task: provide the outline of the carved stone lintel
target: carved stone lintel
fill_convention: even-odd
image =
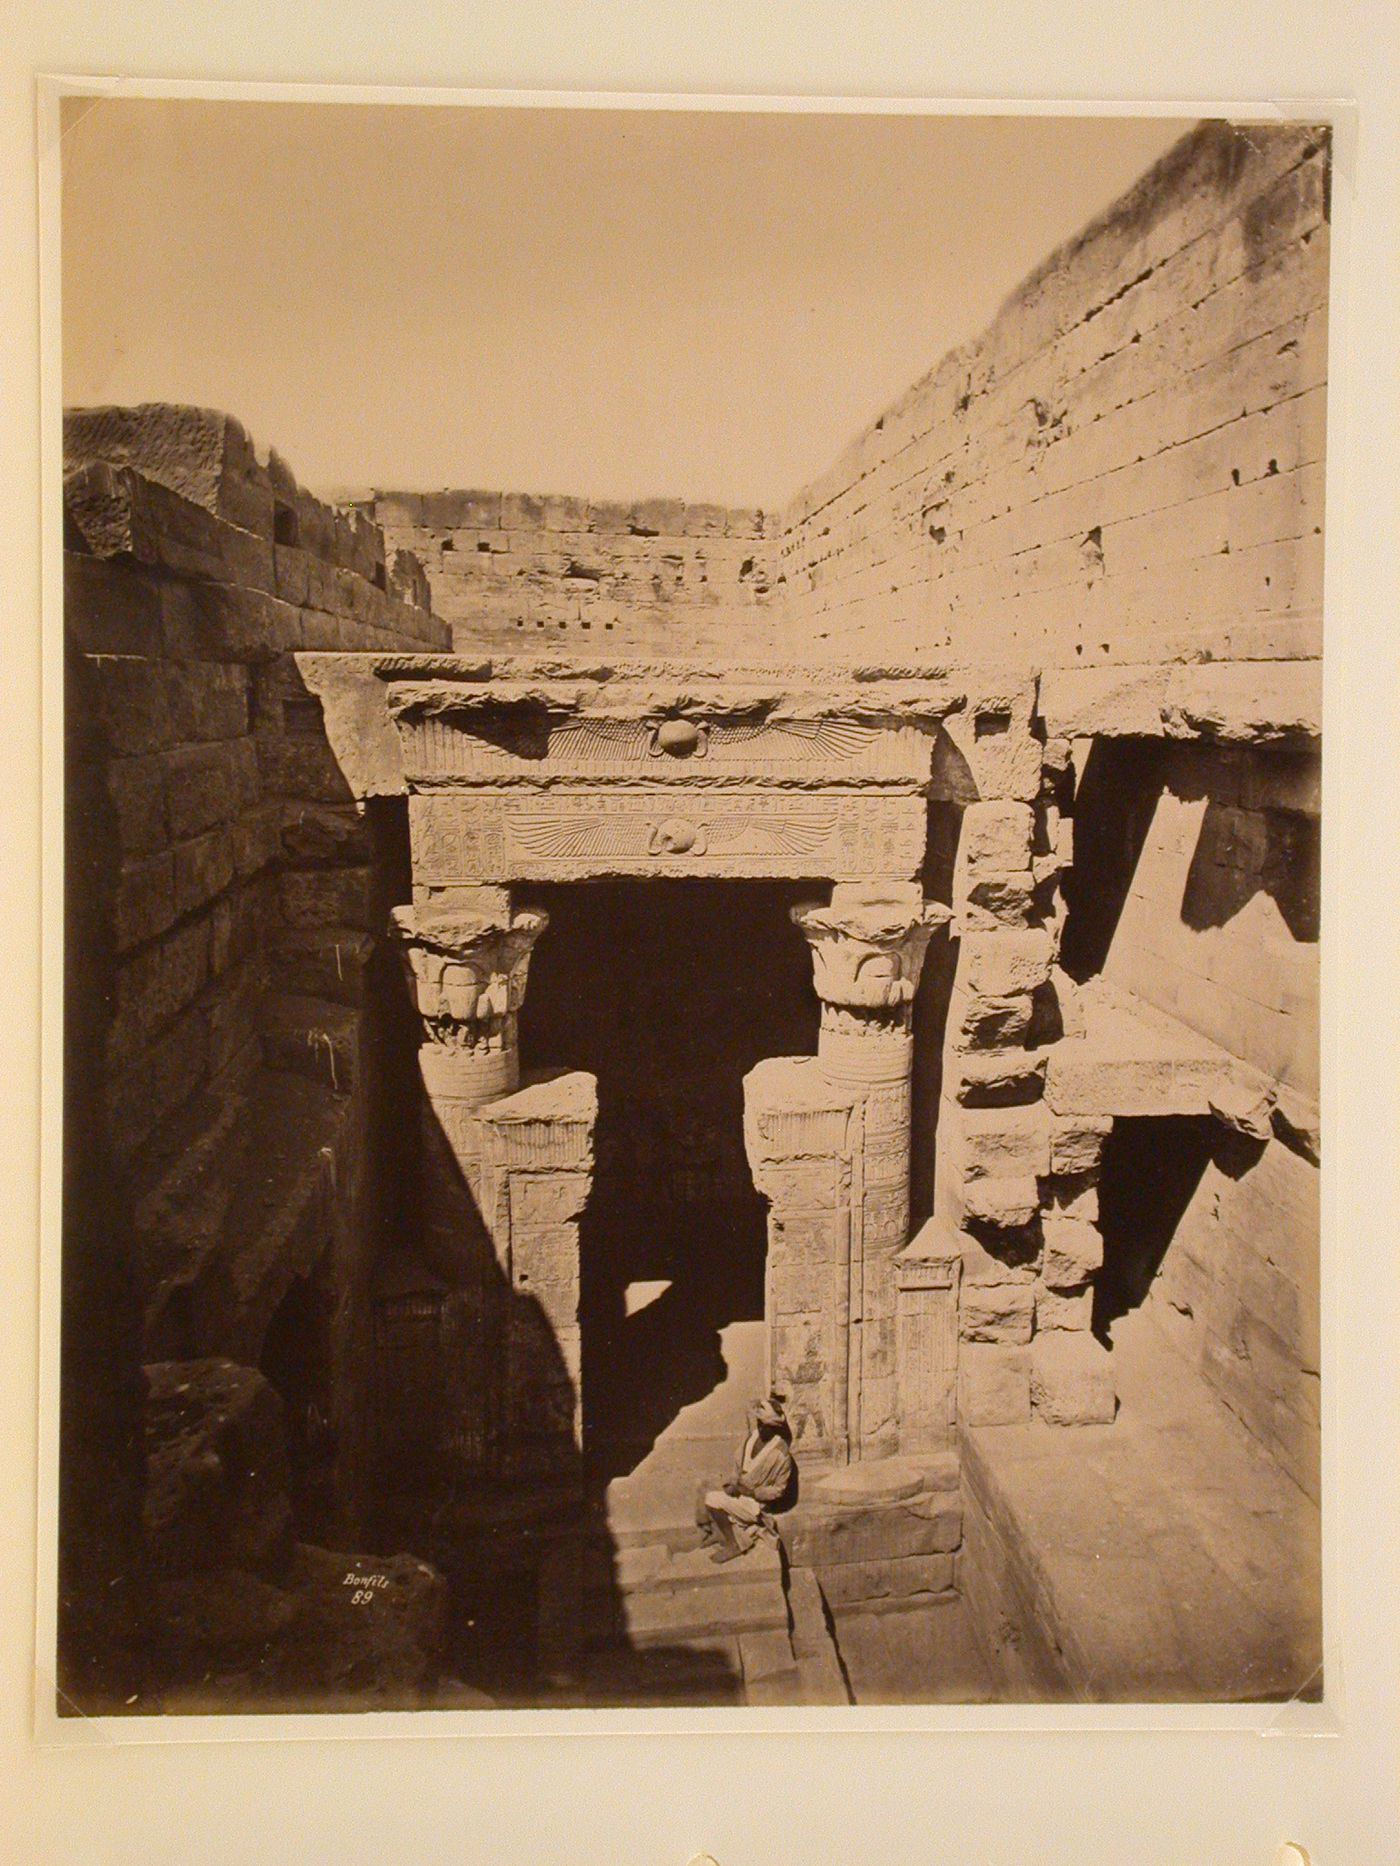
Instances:
[[[543,911],[521,911],[502,918],[465,912],[428,914],[407,906],[394,909],[391,922],[428,1040],[446,1049],[481,1055],[515,1050],[518,1009],[523,1001],[532,946],[548,922]]]

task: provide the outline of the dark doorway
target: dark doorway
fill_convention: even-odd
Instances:
[[[1093,1327],[1105,1342],[1114,1323],[1143,1304],[1218,1142],[1219,1127],[1208,1117],[1169,1116],[1116,1119],[1103,1151],[1099,1187],[1099,1222],[1104,1241],[1104,1262],[1095,1284]]]
[[[550,913],[550,928],[535,950],[520,1032],[522,1067],[565,1066],[595,1073],[599,1092],[595,1185],[581,1235],[585,1451],[593,1475],[604,1480],[633,1470],[684,1412],[678,1432],[721,1442],[742,1424],[742,1406],[762,1379],[766,1206],[752,1184],[742,1140],[743,1076],[766,1056],[813,1053],[819,1017],[806,943],[789,918],[790,906],[825,893],[820,884],[651,880],[520,888],[515,898]]]

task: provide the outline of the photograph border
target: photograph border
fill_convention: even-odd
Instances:
[[[647,110],[876,115],[1167,117],[1326,122],[1333,131],[1333,247],[1329,325],[1329,384],[1344,385],[1357,110],[1335,99],[1169,102],[960,99],[479,89],[44,76],[38,80],[43,512],[43,628],[44,952],[39,1520],[34,1727],[40,1742],[57,1746],[103,1741],[122,1745],[239,1741],[502,1735],[971,1732],[1243,1731],[1266,1735],[1338,1736],[1345,1730],[1336,1450],[1336,1174],[1332,1145],[1337,1135],[1333,968],[1337,912],[1334,848],[1335,761],[1327,750],[1345,714],[1335,654],[1324,651],[1324,765],[1323,1017],[1322,1316],[1322,1470],[1324,1695],[1320,1701],[1233,1705],[1198,1703],[853,1706],[803,1709],[371,1710],[93,1717],[56,1714],[59,1274],[61,1155],[63,821],[61,136],[59,114],[63,99],[202,98],[228,103],[274,102],[505,109]],[[1327,512],[1343,509],[1346,394],[1328,395]],[[1338,589],[1345,586],[1344,527],[1329,521],[1325,554],[1325,613],[1339,613]]]

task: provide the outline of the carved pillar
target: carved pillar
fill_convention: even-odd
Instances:
[[[851,1097],[851,1184],[845,1404],[851,1458],[891,1454],[897,1447],[895,1259],[908,1240],[913,1040],[912,1009],[925,951],[934,930],[948,919],[948,908],[924,901],[919,887],[911,883],[882,886],[836,885],[830,905],[795,908],[792,916],[810,943],[821,1016],[817,1063],[824,1077]]]
[[[510,1285],[509,1229],[483,1171],[484,1145],[479,1115],[484,1106],[519,1087],[517,1016],[525,991],[530,951],[548,921],[543,913],[446,912],[400,907],[391,920],[424,1032],[418,1060],[425,1093],[422,1108],[422,1247],[425,1260],[450,1289],[443,1325],[449,1343],[448,1450],[472,1470],[495,1465],[502,1419],[507,1296]]]
[[[596,1080],[590,1073],[574,1072],[546,1077],[481,1108],[483,1205],[502,1256],[507,1308],[503,1335],[501,1471],[507,1478],[523,1480],[577,1478],[582,1450],[582,1422],[579,1219],[591,1191],[597,1103]]]
[[[806,1468],[828,1462],[844,1466],[850,1458],[850,1321],[853,1111],[861,1096],[830,1081],[814,1057],[783,1057],[762,1061],[744,1078],[745,1145],[756,1186],[769,1202],[765,1290],[767,1381],[785,1394],[794,1447]]]

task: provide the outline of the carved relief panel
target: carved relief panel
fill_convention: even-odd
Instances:
[[[926,827],[924,802],[920,796],[866,792],[718,791],[682,795],[665,789],[608,789],[600,786],[553,791],[502,789],[419,793],[409,799],[416,886],[433,887],[513,880],[565,880],[614,875],[712,876],[719,878],[913,876],[922,862]]]

